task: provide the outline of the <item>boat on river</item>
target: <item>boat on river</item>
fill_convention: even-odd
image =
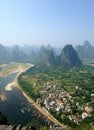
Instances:
[[[20,111],[24,114],[25,112],[22,108]]]

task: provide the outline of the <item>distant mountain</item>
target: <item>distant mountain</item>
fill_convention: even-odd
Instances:
[[[76,48],[77,51],[79,55],[82,60],[87,59],[91,59],[89,60],[94,59],[94,48],[89,41],[85,41],[83,45],[78,45]]]
[[[53,49],[49,49],[49,51],[48,49],[46,53],[48,54],[46,54],[47,58],[47,65],[51,66],[55,66],[55,60],[56,62],[55,57],[55,55]]]
[[[86,42],[85,40],[83,45],[86,49],[91,48],[91,43],[90,42],[86,40]]]
[[[77,53],[72,46],[73,45],[66,45],[63,49],[60,55],[56,56],[58,55],[55,55],[54,50],[51,48],[46,48],[43,46],[41,47],[39,57],[38,55],[38,59],[40,59],[40,63],[43,63],[49,66],[55,67],[66,66],[78,66],[82,64],[81,60],[79,58]]]
[[[9,59],[9,54],[7,50],[6,51],[6,47],[4,47],[4,46],[0,44],[0,63],[7,63],[8,62],[10,58]]]
[[[38,48],[34,47],[34,48],[30,46],[31,47],[27,46],[24,46],[24,48],[20,46],[15,45],[13,48],[13,46],[11,47],[6,47],[0,44],[0,63],[6,63],[11,61],[16,62],[30,62],[35,64],[46,65],[54,67],[65,66],[70,66],[81,65],[81,62],[77,54],[77,53],[72,46],[73,45],[67,45],[62,49],[64,50],[54,48],[49,45],[47,45],[46,47],[44,46],[39,47],[41,48],[37,47]],[[85,43],[85,45],[83,45],[87,48],[91,48],[90,44],[89,43]],[[76,50],[79,50],[78,52],[84,49],[83,48],[83,47],[76,47],[79,48]],[[79,49],[80,48],[81,48],[81,49]]]
[[[63,49],[60,56],[59,57],[60,62],[60,66],[78,66],[82,64],[81,60],[79,58],[77,53],[74,49],[72,45],[66,45]]]
[[[18,46],[16,46],[18,45],[14,46],[14,48],[11,54],[11,60],[15,62],[24,62],[28,61],[28,57],[24,52],[20,50]]]

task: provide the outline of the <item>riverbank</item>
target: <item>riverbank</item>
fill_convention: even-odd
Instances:
[[[18,73],[16,77],[13,82],[12,82],[5,86],[5,90],[8,91],[12,91],[13,88],[17,86],[19,86],[17,81],[18,76],[23,72],[27,72],[25,71],[27,70],[33,66],[35,65],[31,64],[28,64],[28,67],[24,68],[23,66],[19,64],[18,69],[14,71],[9,73],[7,76],[14,73]],[[4,77],[4,76],[3,75],[3,77]],[[5,77],[6,77],[6,76],[5,75]],[[20,88],[21,87],[19,87],[19,88]]]
[[[0,94],[0,99],[1,101],[5,101],[7,99],[5,94]]]
[[[20,87],[22,86],[19,86],[18,82],[18,78],[21,73],[25,72],[30,68],[34,66],[33,64],[28,64],[28,66],[24,67],[25,66],[21,66],[23,65],[19,63],[18,69],[16,71],[18,72],[14,80],[7,85],[5,86],[5,90],[7,94],[7,91],[11,91],[12,92],[8,92],[10,96],[11,95],[17,87],[18,88],[21,90],[22,94],[25,98],[31,105],[32,106],[40,112],[43,116],[45,120],[49,120],[49,121],[54,123],[52,124],[58,124],[62,127],[64,128],[67,127],[63,124],[62,124],[57,120],[43,107],[42,107],[38,104],[30,97],[29,97],[25,91]],[[11,70],[11,73],[14,73],[14,71],[12,72]]]
[[[2,67],[1,71],[0,72],[0,76],[5,77],[9,76],[10,74],[18,72],[18,73],[23,72],[23,71],[28,69],[31,65],[32,64],[26,63],[21,63],[11,62],[7,64],[4,64],[1,66],[0,67]]]
[[[24,96],[28,101],[30,103],[39,111],[42,115],[50,121],[54,123],[55,124],[57,124],[64,128],[68,127],[67,126],[61,123],[56,119],[43,107],[42,107],[38,104],[30,97],[26,94],[26,93],[21,87],[18,83],[18,76],[23,72],[24,72],[30,68],[30,67],[24,71],[20,71],[22,72],[20,74],[19,72],[15,80],[15,86],[16,86],[21,89],[22,92]],[[31,65],[31,67],[33,66],[35,65]]]
[[[63,124],[62,124],[51,115],[44,107],[39,106],[39,104],[38,104],[30,97],[22,90],[23,92],[24,97],[25,96],[29,103],[31,103],[38,111],[42,113],[45,117],[46,118],[55,124],[59,124],[61,127],[65,128],[67,127]]]

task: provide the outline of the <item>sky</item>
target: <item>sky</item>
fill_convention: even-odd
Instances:
[[[71,44],[75,45],[78,44],[83,44],[84,40],[87,40],[94,44],[94,0],[0,0],[0,43],[6,45],[12,45],[16,44],[21,45],[27,44],[32,45],[48,44],[55,45],[60,46],[58,45]]]

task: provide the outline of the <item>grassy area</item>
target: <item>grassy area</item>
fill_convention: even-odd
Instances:
[[[58,68],[44,67],[38,66],[34,66],[25,73],[21,74],[18,79],[19,83],[21,86],[27,93],[30,96],[35,100],[39,97],[43,96],[39,93],[41,89],[42,91],[43,89],[44,84],[48,82],[53,83],[58,87],[65,89],[73,98],[75,102],[79,102],[80,106],[84,106],[89,103],[90,105],[93,109],[94,111],[94,105],[92,97],[90,96],[93,92],[94,94],[94,67],[92,66],[88,66],[74,67],[62,68],[64,67]],[[79,126],[75,127],[77,128],[72,128],[72,130],[93,130],[92,126],[89,125],[92,124],[93,120],[93,115],[91,120],[90,117],[88,123],[85,123],[85,122]],[[76,86],[80,87],[78,88],[80,89],[76,89]],[[78,113],[80,112],[78,111],[77,111]],[[35,84],[37,85],[34,85]]]
[[[87,66],[84,66],[80,67],[64,68],[53,69],[55,68],[46,68],[38,67],[40,68],[35,67],[31,68],[31,70],[21,76],[22,80],[28,84],[30,85],[28,86],[33,86],[34,84],[35,83],[36,83],[36,87],[33,87],[34,92],[35,91],[43,87],[44,83],[50,82],[54,82],[56,85],[66,89],[70,94],[76,93],[75,92],[75,86],[79,86],[79,87],[84,90],[82,91],[87,90],[93,93],[93,88],[94,82],[93,77],[94,79],[94,67]]]

